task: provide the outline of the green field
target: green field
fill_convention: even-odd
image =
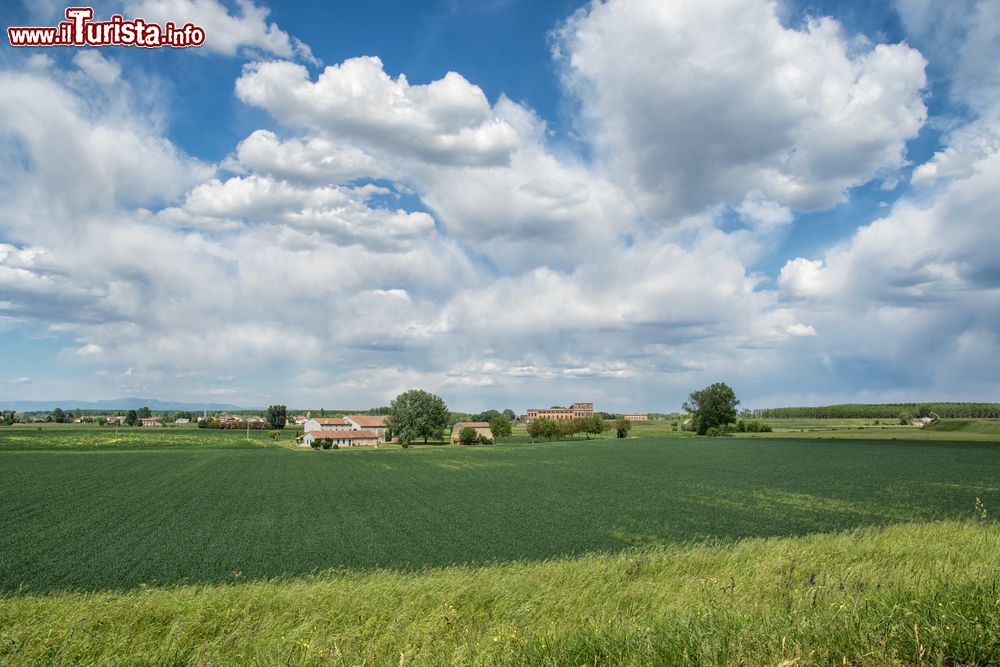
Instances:
[[[1000,505],[1000,446],[995,442],[659,437],[540,443],[519,439],[491,447],[440,446],[299,452],[255,434],[188,429],[114,432],[107,428],[0,429],[0,663],[104,662],[125,655],[138,662],[323,663],[400,663],[400,653],[423,663],[663,663],[689,658],[698,663],[778,662],[829,663],[840,654],[860,664],[931,662],[987,665],[1000,658],[999,531],[992,517]],[[986,521],[976,509],[977,497],[989,513]]]

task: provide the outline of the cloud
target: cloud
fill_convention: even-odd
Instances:
[[[823,18],[796,30],[777,21],[774,4],[731,1],[693,11],[676,4],[615,0],[580,11],[554,36],[568,92],[581,106],[577,137],[584,149],[563,145],[534,110],[501,95],[491,102],[481,88],[454,72],[424,84],[388,73],[378,58],[352,58],[312,76],[301,64],[279,60],[248,64],[235,85],[239,99],[267,111],[277,122],[249,134],[219,166],[194,161],[169,141],[157,112],[128,102],[128,81],[106,79],[58,72],[55,64],[0,76],[7,95],[0,103],[0,317],[66,338],[67,359],[107,374],[87,379],[134,392],[157,388],[180,395],[224,395],[237,402],[366,407],[416,385],[442,392],[455,407],[593,400],[603,409],[675,409],[691,389],[722,378],[742,396],[895,397],[927,387],[957,395],[965,371],[975,387],[987,387],[996,364],[974,358],[997,350],[997,244],[983,224],[996,209],[996,149],[988,122],[953,130],[939,154],[914,171],[915,187],[848,238],[811,256],[788,260],[775,284],[750,268],[795,221],[795,211],[831,206],[859,183],[900,178],[905,143],[923,124],[924,59],[909,46],[867,44]],[[239,15],[256,27],[226,51],[295,58],[255,6],[242,4]]]
[[[313,83],[305,67],[286,61],[254,63],[247,66],[236,84],[237,95],[245,102],[265,109],[279,120],[355,139],[388,152],[426,161],[451,165],[497,165],[507,163],[517,142],[517,135],[509,124],[495,115],[482,91],[455,72],[449,72],[443,78],[424,85],[410,85],[404,74],[393,80],[383,69],[381,60],[376,57],[358,57],[326,68]]]
[[[118,80],[121,74],[121,65],[117,61],[105,57],[97,50],[81,50],[74,56],[73,61],[79,68],[96,81],[106,85],[114,83]]]
[[[319,64],[308,46],[281,29],[275,24],[266,20],[270,10],[249,0],[237,0],[238,13],[230,13],[229,9],[216,0],[138,0],[129,3],[127,9],[129,15],[164,24],[170,20],[179,25],[190,22],[205,29],[207,38],[202,49],[228,56],[235,56],[245,52],[265,54],[285,58],[297,58],[313,64]]]
[[[753,190],[777,204],[797,210],[826,209],[846,199],[846,190],[905,165],[905,142],[917,134],[927,115],[920,93],[925,84],[924,60],[920,53],[904,44],[860,48],[832,18],[814,19],[800,30],[782,26],[776,13],[777,3],[754,0],[725,0],[713,3],[665,3],[654,0],[618,0],[591,4],[574,15],[555,33],[555,51],[566,87],[580,100],[582,130],[592,139],[600,156],[635,196],[646,216],[659,219],[692,213],[716,203],[737,203]]]
[[[144,118],[147,111],[130,107],[130,90],[114,87],[101,91],[88,90],[83,96],[44,73],[22,73],[0,70],[0,88],[6,91],[0,98],[0,144],[6,148],[0,154],[0,191],[7,224],[25,228],[60,226],[62,220],[75,220],[80,212],[114,209],[118,206],[154,206],[181,196],[187,188],[210,175],[214,169],[181,153]]]
[[[786,327],[786,332],[792,336],[814,336],[818,335],[814,327],[813,326],[801,323],[795,323]]]
[[[239,166],[257,173],[293,182],[318,185],[337,184],[364,177],[377,178],[386,175],[384,170],[375,159],[358,148],[342,144],[323,137],[293,138],[282,141],[270,130],[257,130],[239,144],[236,152]]]

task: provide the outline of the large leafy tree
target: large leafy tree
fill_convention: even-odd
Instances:
[[[285,427],[287,420],[287,409],[285,405],[272,405],[267,408],[265,419],[269,429],[282,429]]]
[[[683,403],[683,408],[692,415],[693,425],[699,435],[704,435],[710,427],[721,427],[737,421],[737,412],[736,408],[740,403],[731,387],[724,383],[719,382],[691,393],[687,402]]]
[[[144,406],[139,409],[137,413],[139,418],[143,419],[152,417],[152,413],[149,407]]]
[[[63,423],[66,419],[64,411],[58,407],[51,412],[52,421],[58,423]]]
[[[495,440],[506,437],[510,437],[512,433],[512,426],[511,421],[502,415],[499,415],[489,421],[492,432]]]
[[[446,405],[440,397],[423,390],[414,389],[402,393],[391,402],[387,424],[393,434],[407,444],[421,437],[426,444],[428,438],[439,438],[448,423],[449,413]]]

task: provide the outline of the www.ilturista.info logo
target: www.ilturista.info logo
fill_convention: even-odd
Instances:
[[[53,27],[8,27],[7,31],[10,44],[15,47],[84,46],[134,46],[146,48],[171,47],[175,48],[198,47],[205,43],[206,34],[203,28],[189,22],[180,27],[170,21],[162,25],[139,18],[126,20],[122,15],[115,14],[107,21],[93,21],[94,12],[92,7],[70,7],[65,9],[66,20]]]

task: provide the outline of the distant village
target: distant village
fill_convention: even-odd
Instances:
[[[188,411],[155,414],[148,408],[116,412],[112,414],[92,414],[79,410],[66,411],[57,408],[51,411],[20,414],[9,411],[4,413],[4,419],[9,423],[58,423],[155,428],[181,426],[235,430],[262,430],[275,428],[273,416],[254,414],[209,414],[208,410],[198,414]],[[301,427],[302,431],[295,438],[295,443],[304,448],[315,448],[318,442],[325,446],[350,447],[360,446],[377,447],[381,444],[397,440],[390,432],[386,414],[346,414],[339,416],[326,416],[326,410],[320,410],[320,416],[314,416],[311,411],[286,417],[282,414],[281,425]],[[505,409],[504,416],[512,422],[528,423],[541,419],[559,422],[570,420],[592,419],[595,415],[593,402],[573,402],[570,407],[530,408],[521,416]],[[484,417],[491,413],[502,414],[496,411],[489,411],[471,419],[456,418],[451,427],[451,442],[459,442],[465,429],[471,429],[478,442],[491,443],[495,440],[492,424]],[[633,423],[649,421],[649,415],[640,413],[619,414],[597,413],[602,419],[623,419]],[[387,412],[387,408],[380,408],[369,412]]]

